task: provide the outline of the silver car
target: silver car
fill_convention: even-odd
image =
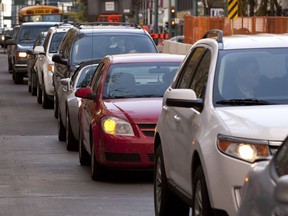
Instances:
[[[59,141],[66,141],[67,145],[67,150],[71,151],[72,150],[78,150],[79,129],[78,120],[78,108],[81,99],[76,97],[74,93],[75,93],[76,89],[82,87],[86,87],[89,83],[91,79],[98,64],[98,62],[93,60],[81,64],[77,69],[73,76],[68,78],[61,79],[60,89],[61,89],[59,96],[59,105],[58,128],[58,137]]]
[[[245,216],[249,215],[256,216],[287,216],[288,214],[288,147],[288,136],[271,161],[262,161],[253,166],[245,179],[245,182],[242,193],[242,197],[240,207],[238,214],[240,216]]]

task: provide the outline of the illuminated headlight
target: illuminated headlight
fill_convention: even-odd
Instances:
[[[113,135],[132,136],[134,136],[134,133],[132,127],[130,123],[124,120],[114,117],[107,116],[107,117],[102,118],[102,127],[106,133]]]
[[[3,36],[1,38],[3,42],[5,40],[5,36]]]
[[[18,52],[18,57],[22,58],[26,58],[27,57],[27,53],[25,52]]]
[[[263,140],[257,140],[232,137],[225,136],[223,135],[219,135],[217,144],[220,151],[229,156],[246,161],[252,163],[256,161],[257,160],[265,159],[270,156],[269,148],[268,146],[268,142]]]

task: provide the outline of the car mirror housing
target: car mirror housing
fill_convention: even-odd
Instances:
[[[96,98],[96,94],[94,93],[93,92],[91,88],[87,87],[85,88],[80,88],[76,90],[75,95],[77,97],[83,98],[84,99],[95,100]]]
[[[288,175],[283,175],[285,176],[281,176],[277,181],[277,184],[275,189],[274,192],[274,197],[277,201],[278,202],[287,204],[288,202],[288,195],[287,197],[288,191]]]
[[[166,98],[165,104],[168,106],[180,107],[185,108],[193,108],[198,111],[201,112],[203,109],[203,100],[201,99],[197,99],[196,95],[194,91],[190,89],[169,89],[165,92],[164,97],[165,98]]]
[[[65,65],[68,65],[68,60],[63,58],[61,54],[55,54],[52,56],[52,60],[53,62]]]
[[[16,44],[14,40],[13,39],[10,39],[6,40],[5,44],[6,42],[6,45],[15,45]]]
[[[44,47],[42,46],[36,46],[34,49],[34,53],[37,54],[45,54]]]

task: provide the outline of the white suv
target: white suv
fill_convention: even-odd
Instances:
[[[47,108],[53,108],[54,92],[53,81],[52,77],[54,72],[54,63],[52,60],[52,56],[57,53],[61,42],[68,29],[70,29],[72,25],[68,24],[59,25],[52,27],[48,30],[47,35],[43,44],[43,46],[37,46],[34,48],[35,52],[39,53],[36,64],[40,66],[37,71],[37,101],[40,105],[42,102],[42,107],[46,109]]]
[[[194,44],[189,51],[170,87],[166,90],[163,100],[162,112],[159,118],[155,134],[155,148],[156,160],[154,180],[154,194],[155,212],[156,216],[179,215],[189,215],[190,206],[193,214],[206,216],[217,215],[236,215],[241,199],[241,190],[246,175],[253,164],[260,160],[270,158],[282,143],[288,132],[288,34],[275,35],[269,34],[223,36],[223,32],[219,30],[211,30],[205,34],[203,38]],[[207,37],[210,35],[217,36],[212,38]]]

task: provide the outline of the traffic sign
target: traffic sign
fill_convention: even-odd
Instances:
[[[228,0],[228,18],[234,20],[238,18],[238,0]]]

